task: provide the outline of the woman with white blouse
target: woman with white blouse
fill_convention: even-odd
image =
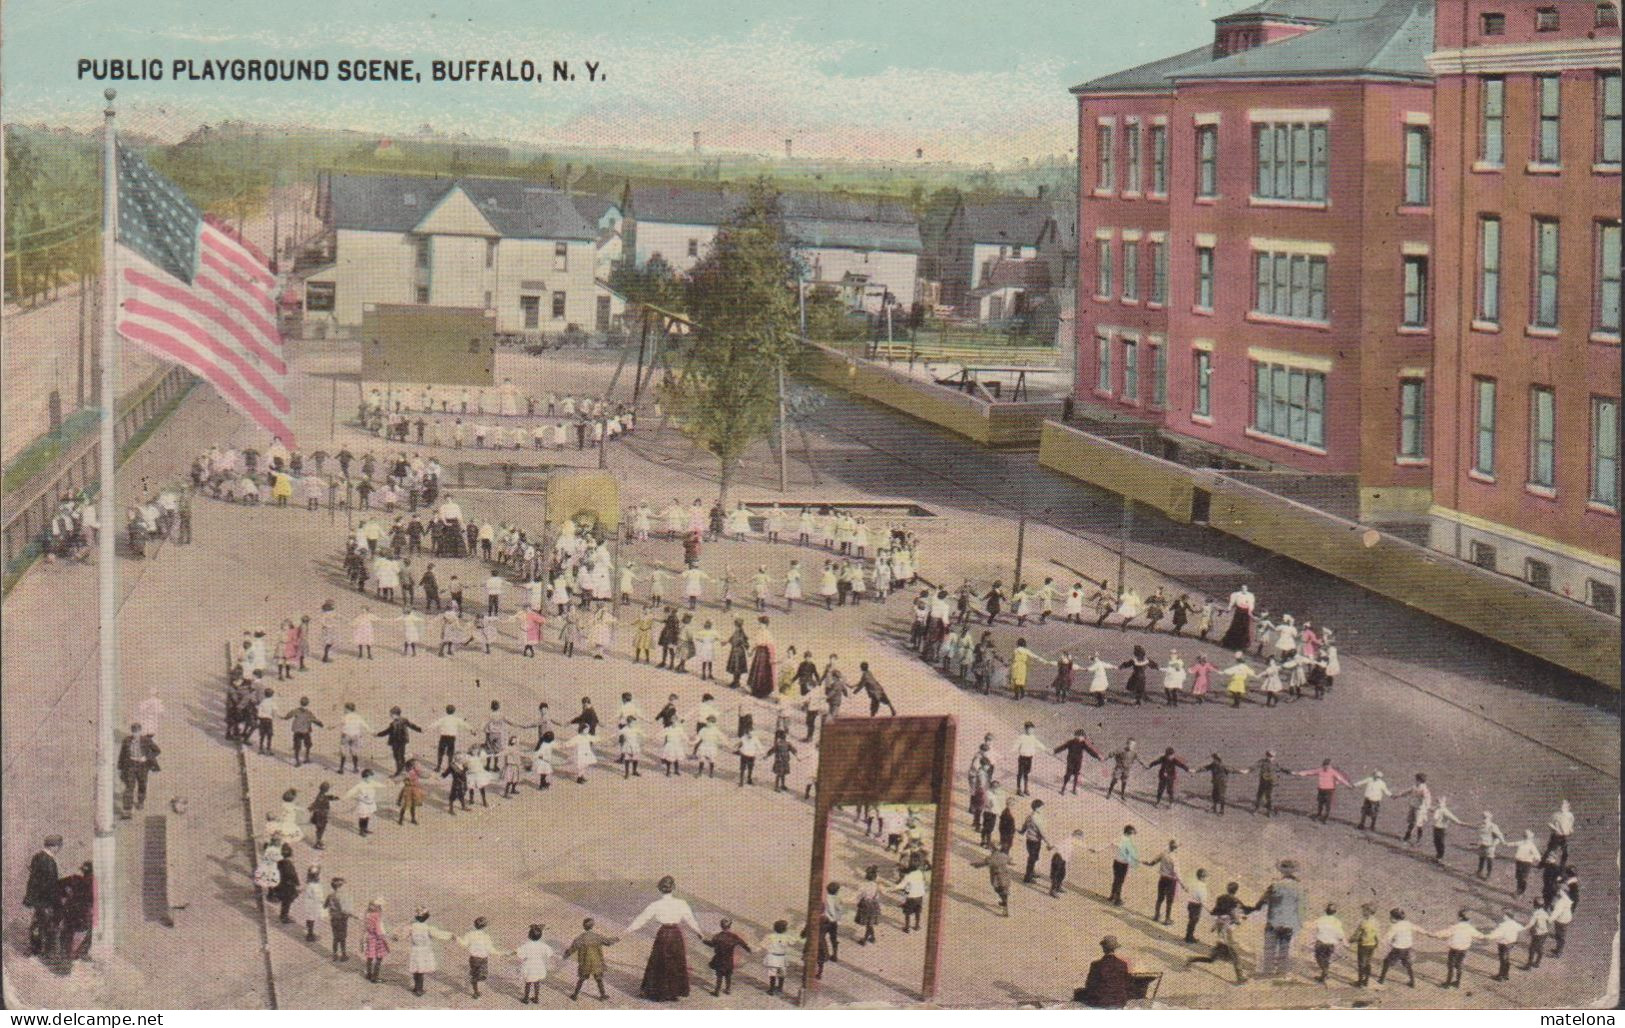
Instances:
[[[652,1001],[670,1001],[689,995],[689,979],[683,931],[684,924],[698,935],[703,934],[688,903],[675,896],[675,879],[668,875],[659,880],[657,887],[661,895],[647,906],[628,926],[627,933],[636,932],[653,919],[660,925],[650,953],[640,988],[640,995]]]

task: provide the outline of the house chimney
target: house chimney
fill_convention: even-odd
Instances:
[[[788,159],[792,158],[792,150],[793,140],[787,137],[784,141],[784,148],[785,158]]]

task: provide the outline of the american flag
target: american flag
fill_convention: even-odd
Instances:
[[[117,278],[119,289],[118,333],[161,358],[179,363],[213,386],[227,401],[288,448],[296,445],[289,423],[290,404],[286,392],[286,366],[274,299],[275,279],[258,254],[204,217],[179,188],[158,173],[138,154],[121,146],[117,154],[118,188]]]

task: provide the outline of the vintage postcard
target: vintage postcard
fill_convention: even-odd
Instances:
[[[1209,1010],[1443,1012],[1547,1011],[1545,1024],[1613,1024],[1620,962],[1621,58],[1619,0],[1145,0],[1141,3],[708,2],[214,3],[13,0],[3,8],[3,663],[0,989],[8,1009],[192,1017],[199,1011],[554,1011],[1137,1010],[1188,1024]]]

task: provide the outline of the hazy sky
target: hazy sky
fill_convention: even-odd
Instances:
[[[12,0],[4,5],[1,67],[7,120],[88,126],[97,122],[103,83],[77,78],[79,58],[161,58],[165,81],[116,83],[125,124],[161,135],[184,133],[200,121],[239,119],[407,134],[426,122],[440,130],[555,144],[686,148],[695,129],[708,147],[776,153],[791,136],[798,155],[903,158],[922,146],[928,157],[984,161],[1063,153],[1075,143],[1068,87],[1091,77],[1198,45],[1211,37],[1210,18],[1243,6],[1247,0],[1040,0],[1003,5],[961,0],[828,0],[794,3],[783,0],[666,0],[471,0],[459,5],[423,0],[275,0],[204,3],[169,0]],[[176,82],[166,77],[175,58],[416,58],[425,78],[420,84]],[[435,58],[533,59],[545,69],[556,59],[601,61],[602,83],[433,84],[427,62]]]

